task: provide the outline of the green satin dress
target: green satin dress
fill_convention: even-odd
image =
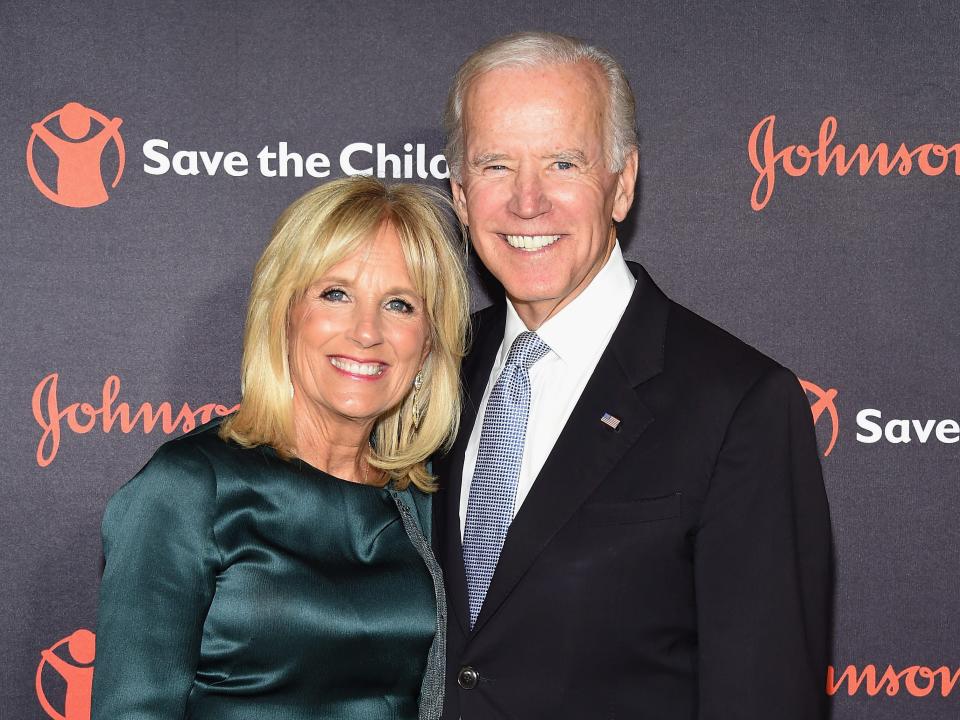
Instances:
[[[216,422],[163,446],[135,478],[120,489],[109,502],[102,524],[105,564],[100,593],[92,720],[317,720],[321,719],[412,720],[439,716],[443,690],[443,587],[429,546],[430,498],[413,487],[403,492],[342,481],[297,460],[283,461],[270,448],[243,449],[218,438]]]

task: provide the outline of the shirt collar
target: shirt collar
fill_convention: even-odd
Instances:
[[[537,330],[537,334],[548,345],[555,356],[575,370],[590,363],[596,357],[598,345],[607,341],[618,323],[628,303],[637,282],[626,264],[617,240],[610,256],[599,272],[581,293]],[[508,298],[504,337],[497,360],[498,366],[502,366],[516,337],[527,329]]]

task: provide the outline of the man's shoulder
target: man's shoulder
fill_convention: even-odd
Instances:
[[[679,351],[691,356],[691,360],[708,364],[755,367],[761,370],[766,370],[778,365],[776,361],[722,327],[677,302],[670,300],[670,319],[668,325],[667,344],[673,343]]]
[[[669,314],[664,341],[664,370],[681,379],[686,386],[713,394],[718,392],[732,399],[740,397],[765,376],[780,376],[796,383],[794,374],[775,360],[721,327],[675,301],[669,300]]]

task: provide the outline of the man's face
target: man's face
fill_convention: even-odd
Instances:
[[[582,63],[529,68],[501,68],[482,75],[469,86],[464,105],[465,154],[461,182],[451,181],[457,214],[469,228],[472,242],[483,264],[499,279],[526,325],[533,330],[582,292],[609,257],[616,237],[613,222],[623,220],[632,203],[637,164],[637,153],[632,151],[622,173],[612,173],[606,167],[603,142],[606,92],[604,79],[592,64]]]

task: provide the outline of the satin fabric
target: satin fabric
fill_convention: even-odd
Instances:
[[[103,520],[105,567],[101,586],[92,718],[100,720],[193,718],[199,720],[290,720],[328,718],[415,720],[418,716],[418,699],[436,624],[435,587],[424,560],[413,546],[389,490],[339,480],[300,461],[283,461],[270,448],[243,449],[219,439],[216,423],[164,445],[141,472],[112,497]],[[421,520],[428,517],[428,497],[412,488],[408,492]]]

